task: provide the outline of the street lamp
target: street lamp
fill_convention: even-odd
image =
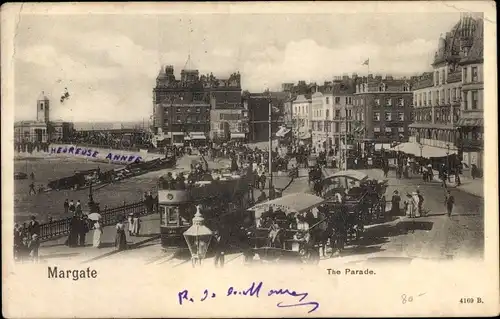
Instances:
[[[193,218],[191,227],[182,234],[186,240],[191,256],[193,268],[196,264],[201,265],[201,261],[205,256],[208,250],[209,245],[211,239],[213,235],[212,231],[204,225],[204,219],[201,214],[200,210],[202,205],[196,205],[196,212]]]
[[[446,153],[446,172],[448,175],[449,169],[449,159],[450,149],[450,145],[448,142],[446,145],[447,150]]]

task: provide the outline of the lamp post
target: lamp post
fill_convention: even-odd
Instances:
[[[449,160],[450,149],[450,145],[448,142],[446,145],[447,150],[446,153],[446,174],[449,175]],[[449,176],[447,177],[450,178]]]
[[[197,264],[201,266],[201,261],[205,256],[207,252],[213,233],[209,228],[204,225],[204,219],[200,211],[202,206],[197,204],[195,216],[193,218],[191,227],[183,233],[183,235],[186,241],[191,255],[192,265],[194,268]]]

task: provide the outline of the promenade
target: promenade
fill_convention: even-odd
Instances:
[[[118,252],[115,247],[115,243],[116,229],[114,225],[103,227],[103,232],[101,236],[101,248],[93,248],[93,242],[94,230],[90,230],[87,234],[85,240],[85,246],[79,247],[69,247],[64,244],[68,236],[62,237],[41,243],[39,253],[40,263],[60,262],[66,260],[73,262],[77,262],[81,263],[105,257]],[[153,240],[159,237],[160,223],[160,218],[158,214],[154,214],[141,217],[141,227],[139,236],[129,236],[127,231],[127,243],[132,248]],[[126,222],[126,229],[128,229],[128,225]]]

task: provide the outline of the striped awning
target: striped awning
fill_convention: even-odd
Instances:
[[[475,126],[481,127],[483,126],[483,122],[484,122],[482,118],[460,118],[456,124],[457,126],[464,127],[477,127]]]

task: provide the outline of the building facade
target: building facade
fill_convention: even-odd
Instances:
[[[312,136],[312,100],[310,95],[304,95],[300,94],[296,98],[292,103],[293,120],[294,125],[292,131],[292,132],[297,140],[309,140]]]
[[[479,168],[483,169],[484,143],[484,122],[483,118],[484,102],[484,83],[483,60],[483,48],[484,44],[483,31],[483,19],[472,20],[469,16],[464,23],[471,24],[476,24],[472,41],[464,42],[464,55],[458,64],[462,67],[462,92],[461,115],[457,125],[459,134],[457,144],[462,155],[461,160],[468,166],[476,165]]]
[[[173,66],[166,66],[161,68],[157,77],[156,86],[153,90],[154,118],[153,122],[154,144],[166,144],[183,145],[187,142],[192,142],[196,140],[207,140],[208,137],[221,138],[225,136],[226,128],[230,129],[230,133],[240,133],[240,131],[233,131],[241,127],[237,124],[242,121],[243,107],[241,100],[241,86],[239,73],[234,73],[227,79],[218,79],[212,74],[200,75],[198,70],[181,70],[181,79],[176,79]],[[213,115],[211,110],[218,110]],[[239,112],[239,116],[232,115]]]
[[[287,92],[265,92],[261,93],[249,93],[244,102],[248,107],[248,128],[249,133],[248,140],[252,142],[259,142],[269,140],[269,106],[271,105],[272,118],[271,133],[274,135],[278,131],[280,127],[285,125],[285,119],[284,115],[285,111],[285,104],[290,98],[290,94]]]
[[[415,79],[413,99],[414,111],[414,122],[410,126],[410,137],[409,141],[415,144],[414,149],[420,148],[420,152],[414,150],[415,155],[430,158],[446,158],[450,155],[457,154],[459,159],[463,156],[460,144],[460,123],[466,123],[462,118],[464,110],[468,108],[469,104],[476,96],[479,101],[479,94],[468,94],[463,92],[463,84],[472,81],[472,75],[467,74],[467,68],[464,69],[462,62],[467,63],[465,58],[473,43],[473,36],[477,27],[477,21],[464,15],[451,31],[440,37],[432,66],[434,70]],[[475,68],[475,82],[479,84],[479,69]],[[473,84],[471,88],[478,87]],[[475,113],[481,113],[473,111],[469,114]]]
[[[42,92],[37,100],[36,107],[36,121],[19,121],[14,124],[14,139],[15,143],[44,143],[69,141],[74,131],[74,126],[72,122],[58,121],[50,121],[50,109],[51,107],[49,98]]]
[[[328,145],[332,148],[338,150],[340,146],[346,143],[349,145],[353,143],[353,137],[354,123],[353,110],[355,87],[354,83],[355,79],[355,75],[351,78],[347,76],[340,77],[336,77],[332,83],[332,108],[329,120],[326,124],[328,127],[326,132],[331,132]]]
[[[319,90],[312,94],[311,98],[312,120],[311,126],[312,130],[312,143],[313,147],[317,150],[326,150],[330,144],[331,140],[330,132],[328,129],[332,127],[329,124],[333,117],[332,116],[333,111],[332,104],[332,99],[331,90],[327,90],[323,93]]]
[[[354,138],[363,150],[367,144],[376,149],[384,148],[387,149],[391,147],[391,143],[396,142],[404,142],[408,140],[409,133],[408,127],[412,121],[412,88],[410,79],[403,78],[399,80],[388,75],[384,78],[370,74],[366,77],[361,77],[356,79],[356,88],[353,103],[353,121],[363,124],[352,130]]]

